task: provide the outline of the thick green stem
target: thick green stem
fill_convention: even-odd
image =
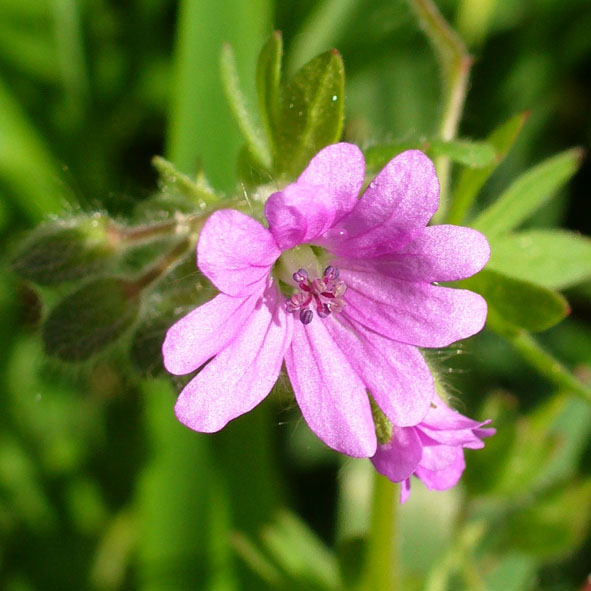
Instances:
[[[397,533],[397,514],[399,487],[386,478],[375,471],[371,512],[365,570],[363,581],[365,591],[394,591],[401,590],[398,554]]]
[[[544,350],[536,340],[528,332],[522,332],[509,338],[510,342],[529,363],[559,387],[563,388],[579,396],[588,402],[591,402],[591,387],[585,385],[581,382],[566,368],[548,352]]]
[[[432,45],[440,65],[442,78],[442,107],[438,132],[441,140],[446,141],[452,140],[456,137],[463,109],[468,86],[469,74],[473,60],[462,41],[440,13],[434,3],[430,0],[409,0],[411,7],[414,11],[424,31]],[[440,205],[434,221],[439,222],[445,218],[448,207],[448,196],[451,177],[451,162],[448,156],[439,156],[434,160],[440,184]]]

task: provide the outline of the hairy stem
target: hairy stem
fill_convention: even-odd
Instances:
[[[520,354],[534,367],[542,374],[558,386],[576,394],[588,402],[591,402],[591,387],[584,384],[580,381],[563,365],[549,353],[543,349],[541,345],[528,333],[523,331],[509,339],[511,343]]]
[[[389,480],[375,471],[374,476],[374,483],[365,570],[363,581],[364,589],[368,591],[395,591],[401,589],[400,580],[397,540],[397,514],[399,486]]]
[[[470,71],[473,60],[463,42],[443,17],[431,0],[408,0],[433,48],[441,69],[442,83],[442,106],[438,131],[441,140],[446,141],[452,140],[456,137],[466,97]],[[441,155],[434,160],[440,184],[440,205],[434,221],[439,222],[445,218],[448,208],[448,196],[451,177],[451,162],[448,156]]]

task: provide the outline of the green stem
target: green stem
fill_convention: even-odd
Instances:
[[[396,519],[397,514],[399,487],[375,470],[374,475],[374,483],[365,570],[364,587],[367,591],[394,591],[401,588],[398,556]]]
[[[469,54],[463,42],[443,17],[431,0],[409,0],[411,7],[414,11],[425,33],[432,45],[441,68],[443,103],[438,131],[441,140],[446,141],[452,140],[456,137],[466,97],[470,70],[473,60]],[[448,156],[441,155],[434,160],[440,184],[440,206],[435,218],[436,222],[445,218],[448,207],[448,196],[451,177],[451,162]]]
[[[516,335],[508,337],[511,343],[526,360],[542,374],[558,386],[576,394],[588,402],[591,402],[591,388],[585,385],[581,382],[565,367],[549,353],[543,349],[537,341],[528,332],[521,332]]]

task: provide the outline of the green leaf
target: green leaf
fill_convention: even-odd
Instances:
[[[339,140],[342,135],[344,111],[344,68],[341,56],[336,50],[330,50],[304,65],[286,85],[282,85],[280,99],[280,111],[277,144],[277,158],[276,165],[278,173],[296,176],[302,171],[308,162],[320,149]]]
[[[513,417],[513,426],[508,428],[513,431],[513,437],[511,443],[501,452],[504,459],[503,469],[497,473],[493,489],[496,494],[506,498],[514,498],[523,495],[526,490],[533,489],[541,480],[541,476],[546,470],[546,466],[550,461],[559,456],[562,438],[556,431],[554,426],[569,404],[569,396],[562,391],[545,400],[526,416]],[[502,430],[501,424],[495,423]],[[550,483],[545,481],[546,486]]]
[[[415,141],[401,142],[372,146],[363,151],[366,163],[367,172],[377,172],[383,168],[392,158],[405,151],[411,149],[425,149],[426,142]]]
[[[487,143],[491,145],[496,152],[496,161],[481,169],[467,169],[462,172],[450,203],[448,222],[452,224],[460,224],[464,218],[476,196],[486,181],[504,158],[515,141],[527,118],[527,113],[521,113],[513,117],[493,131],[487,139]]]
[[[461,281],[457,285],[479,293],[486,299],[488,306],[488,313],[487,324],[498,332],[512,334],[522,329],[532,332],[542,331],[554,325],[564,318],[569,312],[568,303],[560,294],[534,284],[509,277],[493,270],[485,269],[474,277]]]
[[[428,154],[434,157],[441,156],[445,156],[449,158],[453,161],[464,165],[470,168],[482,168],[491,166],[496,161],[496,153],[493,145],[487,142],[477,142],[466,140],[456,140],[452,141],[432,141],[428,143],[427,150]]]
[[[267,550],[281,568],[294,580],[304,584],[300,588],[313,589],[339,589],[341,582],[336,558],[332,553],[308,526],[295,515],[286,511],[281,511],[273,523],[265,528],[262,533],[263,542]]]
[[[67,223],[59,222],[55,224],[42,226],[30,235],[20,248],[13,260],[13,268],[24,278],[42,285],[54,285],[65,281],[84,277],[107,268],[115,253],[115,247],[109,240],[107,229],[109,220],[104,216],[92,216]]]
[[[583,153],[581,149],[575,148],[549,158],[526,172],[516,179],[502,195],[489,207],[476,218],[471,225],[491,237],[514,229],[546,202],[572,177],[579,167]]]
[[[283,52],[282,37],[280,31],[275,31],[263,47],[259,55],[256,74],[257,91],[261,116],[271,150],[274,155],[276,151],[277,123],[278,119],[280,90],[281,62]]]
[[[517,278],[535,283],[551,289],[563,289],[587,280],[591,278],[591,239],[565,230],[543,230],[534,229],[507,236],[492,237],[491,242],[491,256],[488,267]]]
[[[497,559],[494,570],[485,574],[485,582],[487,591],[522,591],[528,589],[532,589],[532,585],[535,580],[536,569],[537,565],[536,561],[528,555],[514,552]]]
[[[430,157],[445,156],[453,161],[472,168],[481,168],[489,165],[496,160],[496,153],[492,145],[486,142],[474,142],[467,140],[442,141],[438,140],[426,140],[422,141],[411,141],[372,146],[364,151],[367,171],[378,171],[397,155],[405,150],[417,149],[427,153]]]
[[[544,560],[555,560],[568,554],[578,547],[586,536],[591,516],[591,480],[556,487],[546,492],[526,507],[521,507],[512,514],[502,531],[499,542],[503,548],[516,548]]]
[[[222,47],[221,58],[221,72],[224,89],[229,104],[239,128],[247,144],[249,150],[264,166],[269,167],[271,164],[271,153],[268,145],[259,128],[253,120],[253,115],[249,112],[244,95],[241,91],[236,66],[236,61],[234,53],[231,46],[227,43]]]
[[[118,278],[112,277],[92,280],[66,297],[53,308],[43,325],[42,331],[45,349],[48,354],[69,362],[79,362],[87,359],[116,341],[134,324],[139,308],[139,291],[132,283]]]

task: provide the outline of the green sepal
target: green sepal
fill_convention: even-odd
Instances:
[[[591,239],[572,232],[556,229],[532,229],[510,235],[491,238],[491,256],[488,267],[513,277],[538,284],[551,289],[563,289],[591,279]]]
[[[373,420],[375,428],[378,444],[383,445],[388,443],[392,440],[393,432],[393,425],[377,404],[371,395],[369,397]]]
[[[545,160],[518,177],[498,199],[478,216],[470,225],[491,237],[509,232],[518,226],[558,192],[561,187],[573,176],[580,166],[583,153],[581,149],[573,148]]]
[[[245,189],[252,189],[272,182],[273,176],[270,171],[259,162],[245,145],[239,152],[237,162],[237,175]]]
[[[193,308],[179,308],[176,313],[172,311],[161,315],[149,315],[139,323],[131,341],[130,358],[135,369],[141,376],[153,378],[166,374],[163,364],[161,348],[167,331],[174,323],[184,315],[190,312]]]
[[[451,199],[447,223],[454,224],[461,224],[470,208],[476,196],[484,184],[504,158],[514,143],[527,119],[529,113],[521,113],[514,116],[493,131],[488,137],[486,141],[496,151],[496,158],[490,165],[479,169],[467,169],[462,172]]]
[[[108,230],[110,221],[108,217],[97,215],[90,217],[42,226],[31,234],[20,247],[12,262],[14,270],[22,277],[41,285],[53,285],[70,280],[79,279],[104,270],[112,263],[116,252],[115,244],[110,238]]]
[[[209,185],[201,170],[194,180],[178,170],[171,162],[160,156],[154,156],[152,160],[152,164],[159,174],[159,182],[160,188],[163,193],[178,193],[187,199],[191,204],[196,205],[202,209],[209,205],[215,205],[220,201],[221,197],[214,192]]]
[[[485,269],[473,277],[453,284],[471,290],[481,295],[486,299],[488,306],[487,325],[497,332],[504,334],[514,334],[523,329],[532,332],[537,332],[545,330],[561,321],[569,312],[569,307],[567,302],[561,294],[531,283],[509,277],[496,271]]]
[[[84,361],[119,340],[134,323],[138,314],[140,291],[134,283],[117,277],[108,277],[91,280],[59,302],[50,312],[42,327],[42,335],[46,353],[67,362],[79,362]]]
[[[142,316],[138,320],[131,339],[130,358],[134,367],[139,374],[146,377],[153,377],[165,373],[162,358],[161,348],[167,331],[175,322],[199,306],[212,297],[212,290],[204,287],[207,282],[200,273],[195,271],[193,252],[188,257],[163,278],[158,285],[157,289],[144,299],[142,307]]]
[[[276,159],[275,166],[277,174],[294,177],[301,173],[311,158],[324,147],[340,140],[342,133],[344,118],[344,64],[337,50],[331,50],[310,61],[299,70],[290,81],[281,85]]]
[[[282,37],[280,31],[275,31],[270,37],[260,52],[257,64],[256,77],[256,83],[260,112],[268,142],[275,158],[278,130],[279,104],[281,69],[281,63],[283,51]]]

